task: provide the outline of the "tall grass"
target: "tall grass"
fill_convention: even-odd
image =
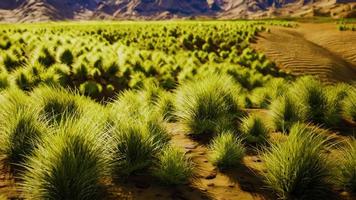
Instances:
[[[159,89],[155,87],[148,90],[136,91],[131,90],[121,93],[116,100],[109,106],[111,109],[110,113],[112,120],[113,127],[114,147],[113,151],[114,153],[115,173],[117,176],[128,175],[152,166],[153,160],[159,151],[167,144],[170,139],[170,135],[169,134],[164,126],[165,122],[162,115],[154,110],[154,104],[159,98],[159,94],[151,91],[159,91]]]
[[[28,107],[29,103],[30,100],[28,95],[22,91],[16,88],[9,88],[0,92],[0,108],[1,112],[6,112],[10,114],[14,111],[13,108],[18,108],[16,109],[24,108]]]
[[[161,181],[165,184],[172,185],[182,184],[189,180],[189,179],[193,177],[193,173],[194,167],[192,161],[186,157],[185,153],[180,149],[176,147],[170,146],[166,146],[161,152],[158,156],[158,164],[154,169],[153,174]]]
[[[129,90],[122,93],[118,96],[117,100],[109,105],[112,123],[119,127],[124,123],[131,124],[132,120],[136,122],[136,127],[140,127],[146,131],[154,141],[154,142],[163,146],[170,140],[170,135],[167,131],[165,126],[166,120],[164,117],[163,113],[158,110],[156,105],[160,98],[157,93],[153,93],[145,91],[135,91]]]
[[[300,110],[300,106],[298,104],[292,96],[288,94],[285,95],[280,97],[273,101],[270,107],[272,125],[275,131],[276,130],[277,131],[288,132],[294,123],[304,120]]]
[[[153,159],[160,150],[160,145],[154,141],[149,132],[148,127],[139,122],[137,122],[131,119],[128,119],[123,122],[119,122],[116,126],[113,132],[114,144],[113,150],[114,156],[114,172],[116,176],[129,175],[139,170],[146,169],[152,165]]]
[[[328,98],[334,95],[328,95],[322,83],[311,77],[301,77],[294,85],[294,91],[296,98],[295,100],[299,101],[302,106],[302,110],[303,114],[308,121],[321,125],[331,126],[335,126],[340,122],[341,118],[341,114],[338,105],[338,98]]]
[[[260,143],[264,142],[268,139],[269,133],[269,129],[266,125],[262,118],[256,115],[257,114],[253,114],[249,116],[242,119],[240,130],[242,136],[247,142],[252,143]]]
[[[342,109],[343,114],[345,117],[354,121],[356,121],[356,89],[353,89],[353,91],[352,89],[347,97],[346,96],[343,102]]]
[[[31,95],[33,104],[36,106],[42,116],[43,116],[53,123],[57,123],[68,117],[80,117],[83,111],[80,102],[79,97],[69,92],[62,88],[58,88],[46,86],[42,86],[37,88],[33,91]]]
[[[103,198],[101,191],[102,189],[102,180],[111,172],[110,155],[107,149],[110,148],[109,140],[106,134],[92,122],[85,119],[80,121],[69,119],[61,122],[59,126],[54,132],[44,139],[44,142],[35,150],[33,154],[28,157],[28,161],[24,165],[25,170],[22,175],[21,190],[26,199],[80,199],[84,200],[95,199],[99,199]]]
[[[0,73],[0,90],[2,90],[8,88],[10,85],[9,75],[6,73]]]
[[[0,115],[1,120],[0,125],[0,153],[6,156],[6,161],[12,166],[16,168],[25,161],[25,157],[31,154],[44,135],[48,134],[48,130],[46,128],[46,122],[39,119],[39,118],[34,111],[30,109],[20,108],[15,105],[8,106],[1,106],[1,109],[7,109],[5,110],[1,110]]]
[[[177,121],[176,120],[176,118],[174,114],[175,109],[174,98],[174,94],[170,93],[166,92],[168,93],[163,93],[158,100],[155,106],[156,111],[162,116],[164,120],[171,122]]]
[[[280,143],[272,143],[270,148],[262,156],[265,163],[266,173],[262,174],[268,187],[275,191],[281,199],[318,199],[329,198],[330,187],[332,175],[332,167],[326,156],[324,151],[328,149],[329,147],[327,143],[329,141],[315,128],[307,127],[306,125],[296,124],[291,129],[287,141]]]
[[[42,134],[45,134],[44,126],[44,122],[39,121],[38,117],[34,111],[28,107],[29,103],[27,95],[20,90],[14,88],[10,88],[5,90],[1,92],[0,97],[0,153],[6,156],[8,164],[12,165],[14,167],[23,162],[26,155],[30,154],[35,147],[37,142],[42,136]]]
[[[73,64],[74,60],[74,57],[72,51],[69,49],[64,48],[60,48],[57,52],[57,61],[59,61],[61,63],[65,64],[69,66]]]
[[[339,185],[345,189],[346,190],[351,192],[356,193],[356,140],[354,139],[349,139],[351,140],[347,141],[346,145],[340,149],[340,153],[338,159],[338,174]]]
[[[176,114],[178,119],[188,133],[195,134],[217,133],[223,130],[234,130],[236,121],[241,116],[241,112],[238,104],[238,100],[237,96],[239,92],[239,88],[233,84],[233,80],[229,76],[215,75],[211,75],[211,76],[193,81],[186,82],[177,89],[176,110]]]
[[[209,148],[210,150],[210,156],[209,158],[212,163],[220,168],[229,168],[237,166],[242,162],[243,157],[245,153],[245,149],[242,143],[242,140],[237,137],[233,134],[235,133],[227,131],[229,132],[224,132],[214,138],[211,143]]]

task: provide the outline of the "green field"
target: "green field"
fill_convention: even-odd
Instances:
[[[282,199],[326,199],[343,191],[351,193],[356,191],[356,142],[354,138],[356,123],[356,86],[345,83],[326,85],[311,76],[297,77],[281,69],[261,52],[257,52],[250,46],[261,32],[269,32],[271,27],[279,26],[292,29],[298,26],[296,22],[264,20],[260,21],[200,21],[142,22],[93,22],[71,23],[6,24],[0,25],[0,155],[2,163],[10,168],[11,174],[15,177],[18,195],[27,199],[107,199],[107,180],[130,180],[131,176],[145,177],[151,183],[170,188],[195,183],[198,164],[181,146],[176,145],[171,126],[178,128],[190,139],[202,143],[209,153],[208,161],[220,171],[233,170],[241,166],[246,155],[253,150],[261,157],[263,170],[255,175],[261,179],[268,192]]]

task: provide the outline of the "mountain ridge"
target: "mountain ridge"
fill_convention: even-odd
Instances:
[[[63,20],[84,20],[107,19],[161,19],[184,18],[194,18],[198,17],[207,18],[232,19],[243,18],[251,19],[260,18],[287,17],[303,17],[328,16],[338,18],[356,17],[356,0],[178,0],[81,0],[1,0],[0,5],[0,21],[19,22],[50,21]]]

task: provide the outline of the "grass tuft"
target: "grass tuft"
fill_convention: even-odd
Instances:
[[[114,165],[115,169],[114,173],[118,176],[129,175],[137,171],[145,169],[152,165],[153,159],[156,154],[159,150],[160,145],[158,145],[150,134],[148,128],[140,123],[130,119],[123,121],[117,124],[113,133],[114,142],[114,146],[113,150],[114,154]]]
[[[269,133],[269,129],[268,128],[265,124],[261,117],[258,116],[254,114],[249,116],[242,119],[240,131],[242,135],[243,138],[249,143],[261,143],[265,142],[268,137]]]
[[[57,53],[57,60],[61,63],[65,64],[69,66],[73,64],[74,60],[74,57],[72,51],[69,49],[64,48],[60,48]]]
[[[42,116],[43,116],[53,123],[57,123],[68,117],[80,117],[82,112],[80,104],[79,97],[61,88],[57,88],[46,86],[41,86],[43,87],[36,88],[31,95],[34,103]]]
[[[346,145],[340,149],[341,151],[338,161],[339,165],[338,166],[338,176],[339,184],[346,190],[351,192],[356,193],[356,140],[354,139],[349,140]]]
[[[343,102],[342,109],[345,117],[350,119],[354,121],[356,121],[356,90],[352,90],[348,96],[346,97],[345,98]]]
[[[329,198],[332,173],[330,162],[328,161],[324,151],[328,149],[327,140],[323,135],[319,133],[318,129],[309,127],[301,124],[295,124],[291,129],[288,137],[286,141],[281,143],[271,143],[271,147],[262,155],[267,172],[262,174],[267,185],[278,194],[281,199],[318,199]]]
[[[16,168],[25,161],[25,157],[31,154],[37,145],[44,135],[48,132],[45,127],[46,121],[40,120],[33,110],[29,109],[13,107],[14,106],[7,106],[6,108],[3,106],[1,107],[7,109],[6,111],[2,110],[0,117],[2,120],[0,124],[0,153],[6,156],[6,161],[12,166]]]
[[[177,92],[176,107],[176,114],[178,119],[182,124],[185,130],[186,131],[191,134],[195,134],[218,133],[223,130],[234,130],[236,120],[242,115],[238,103],[238,99],[236,95],[239,93],[239,88],[234,85],[232,79],[228,76],[216,75],[212,75],[207,78],[186,82],[178,88]]]
[[[301,116],[300,109],[299,105],[297,104],[296,103],[292,96],[288,94],[285,95],[280,97],[273,101],[270,107],[271,116],[272,120],[272,124],[273,128],[277,131],[288,132],[294,123],[298,122],[303,120]]]
[[[242,140],[236,137],[234,133],[230,132],[224,132],[214,138],[211,143],[209,148],[210,148],[211,153],[210,154],[210,160],[212,163],[220,168],[229,168],[237,166],[242,162],[242,159],[245,153],[245,149],[242,143]]]
[[[103,133],[101,129],[97,128],[94,123],[84,119],[79,122],[75,120],[62,121],[57,129],[50,136],[46,137],[43,143],[34,151],[33,155],[28,157],[28,162],[24,165],[25,169],[22,178],[21,189],[26,199],[79,199],[83,200],[96,199],[101,199],[102,181],[110,172],[110,155],[106,149],[109,145],[107,136]]]
[[[186,158],[185,154],[180,148],[170,146],[166,146],[158,156],[158,163],[153,173],[157,178],[165,184],[172,185],[176,185],[185,183],[190,178],[193,176],[193,170],[194,168],[192,162],[189,158]]]
[[[319,125],[334,126],[338,124],[341,119],[341,115],[338,104],[338,98],[328,98],[336,95],[328,95],[322,83],[311,77],[303,77],[296,81],[294,85],[296,100],[300,102],[302,106],[302,111],[304,116],[308,121]]]

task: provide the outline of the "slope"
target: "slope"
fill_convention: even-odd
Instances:
[[[341,81],[344,82],[351,82],[356,81],[356,65],[355,61],[356,53],[354,45],[354,41],[356,41],[356,34],[353,32],[344,33],[337,30],[335,25],[331,24],[301,24],[297,29],[275,28],[272,27],[270,33],[262,33],[259,37],[257,43],[252,46],[257,50],[263,52],[271,59],[277,63],[282,68],[296,75],[315,75],[325,82],[332,83]]]

